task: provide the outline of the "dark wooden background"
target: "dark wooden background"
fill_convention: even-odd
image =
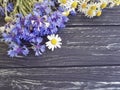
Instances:
[[[116,8],[108,9],[104,10],[102,16],[91,19],[86,18],[85,16],[81,15],[80,14],[74,17],[70,17],[70,21],[67,23],[67,27],[63,30],[62,29],[59,33],[63,40],[63,45],[61,49],[57,49],[53,52],[52,52],[48,50],[42,55],[44,56],[36,57],[32,54],[26,57],[20,58],[11,58],[5,54],[7,54],[7,45],[0,43],[0,90],[120,90],[120,7],[114,7]],[[2,22],[1,20],[1,24],[2,26]]]

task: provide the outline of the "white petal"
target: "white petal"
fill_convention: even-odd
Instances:
[[[52,47],[51,50],[54,51],[54,47]]]
[[[62,40],[59,36],[58,41],[62,41]]]
[[[56,46],[59,48],[61,48],[61,45]]]
[[[52,40],[52,37],[48,35],[47,38],[50,40]]]

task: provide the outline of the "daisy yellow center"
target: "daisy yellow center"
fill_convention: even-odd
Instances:
[[[87,14],[90,16],[92,16],[94,12],[94,11],[90,9],[91,10],[88,10]]]
[[[96,10],[98,8],[95,6],[91,6],[92,11],[93,10]]]
[[[64,17],[65,16],[67,16],[71,13],[68,11],[67,11],[63,12]]]
[[[56,45],[57,44],[57,40],[56,39],[52,39],[51,42],[51,44]]]
[[[101,16],[102,12],[100,11],[98,11],[96,15],[97,16]]]
[[[101,8],[103,9],[107,7],[107,3],[102,3]]]
[[[60,0],[60,3],[65,4],[67,3],[67,0]]]
[[[116,5],[120,5],[120,0],[114,0],[114,2]]]
[[[78,4],[77,1],[74,1],[71,6],[72,8],[76,8]]]
[[[86,8],[87,6],[86,2],[85,4],[84,2],[81,6],[83,7],[81,8]]]

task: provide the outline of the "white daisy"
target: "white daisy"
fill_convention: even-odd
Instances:
[[[86,16],[90,18],[94,17],[95,15],[96,17],[96,11],[91,9],[87,9],[85,15]]]
[[[100,16],[102,12],[101,13],[100,3],[90,3],[89,5],[88,3],[87,9],[85,15],[91,18],[95,16]]]
[[[61,4],[59,5],[64,8],[64,10],[63,15],[68,16],[71,11],[75,11],[75,9],[76,9],[78,4],[78,0],[59,0],[57,1]]]
[[[47,44],[45,45],[49,48],[47,49],[51,49],[53,52],[55,48],[61,48],[62,43],[60,42],[62,41],[60,37],[58,35],[52,34],[53,35],[48,35],[47,37],[49,41],[45,43]]]
[[[109,1],[109,8],[113,8],[115,5],[114,1]]]
[[[78,10],[79,11],[84,13],[87,8],[87,2],[84,0],[83,1],[79,1]]]
[[[101,16],[102,12],[102,10],[97,10],[96,12],[96,16],[99,16],[97,17]]]
[[[107,0],[100,0],[101,4],[100,8],[101,7],[103,9],[107,7],[109,1]]]

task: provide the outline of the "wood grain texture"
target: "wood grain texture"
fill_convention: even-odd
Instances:
[[[69,21],[66,25],[71,27],[74,26],[87,26],[91,25],[92,26],[96,25],[100,26],[103,25],[101,26],[110,25],[117,25],[115,26],[120,25],[120,6],[118,7],[111,8],[105,9],[104,8],[102,15],[100,17],[96,17],[92,18],[93,19],[88,18],[82,14],[80,13],[76,15],[78,16],[69,16]],[[0,20],[0,26],[4,25],[4,23],[5,23],[3,19],[5,19],[0,17],[1,22]]]
[[[1,69],[0,72],[0,90],[119,90],[120,88],[120,68],[119,66],[117,67],[78,67],[60,68],[32,68],[24,69],[26,68],[12,69]]]
[[[98,26],[87,26],[85,27],[68,27],[64,30],[59,33],[60,35],[63,39],[63,44],[61,49],[58,49],[53,52],[48,50],[41,56],[39,57],[35,57],[33,53],[26,57],[18,58],[11,58],[5,54],[7,54],[7,47],[6,45],[1,43],[0,46],[0,67],[32,67],[51,66],[83,66],[90,65],[88,66],[95,65],[120,65],[120,26],[106,26],[102,27]]]
[[[16,58],[10,58],[7,54],[8,46],[0,42],[0,90],[120,90],[120,7],[116,7],[112,9],[106,9],[103,11],[103,15],[100,17],[96,17],[92,19],[89,19],[80,14],[75,17],[70,17],[71,20],[67,23],[67,27],[59,32],[60,35],[63,40],[63,44],[61,49],[58,49],[53,52],[46,50],[46,51],[43,55],[39,57],[35,57],[33,52],[26,57]],[[0,26],[4,24],[3,18],[0,23]]]
[[[80,13],[81,14],[77,14],[77,16],[72,16],[74,17],[70,16],[70,21],[66,24],[69,26],[86,26],[91,25],[92,26],[96,25],[100,26],[103,25],[101,26],[110,25],[117,25],[115,26],[120,25],[120,20],[119,22],[120,18],[120,7],[114,7],[116,8],[112,8],[104,9],[102,15],[100,17],[96,17],[92,18],[93,19],[88,18],[82,14]]]

